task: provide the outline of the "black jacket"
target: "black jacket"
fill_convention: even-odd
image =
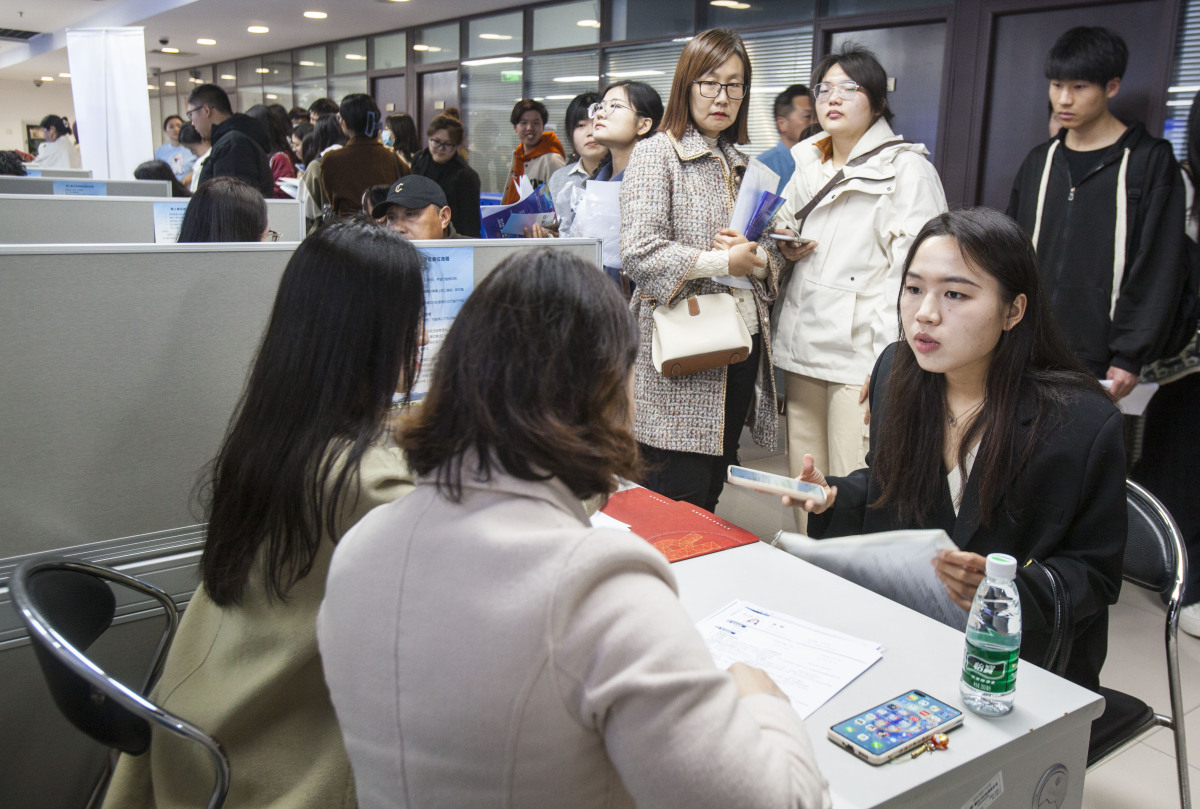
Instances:
[[[1024,565],[1031,559],[1052,565],[1065,581],[1070,594],[1075,628],[1072,654],[1064,674],[1068,679],[1095,691],[1107,650],[1108,608],[1119,596],[1127,525],[1123,428],[1121,412],[1100,392],[1075,391],[1061,416],[1043,430],[1031,459],[1006,488],[989,528],[982,527],[976,474],[968,478],[957,517],[946,483],[931,526],[915,526],[902,521],[894,512],[867,507],[882,494],[870,470],[877,441],[877,427],[883,423],[887,382],[896,345],[884,350],[874,369],[870,384],[871,416],[869,466],[842,478],[828,479],[839,489],[832,509],[809,518],[809,534],[818,538],[924,527],[943,528],[959,548],[984,556],[993,552],[1009,553],[1018,560],[1017,586],[1021,598],[1023,626],[1021,657],[1040,666],[1044,663],[1053,625],[1054,601],[1045,571]],[[1027,392],[1019,403],[1020,430],[1031,430],[1037,404]]]
[[[1099,165],[1081,178],[1071,178],[1062,142],[1066,132],[1032,150],[1017,173],[1007,212],[1032,237],[1036,227],[1039,191],[1049,149],[1056,141],[1036,247],[1054,314],[1079,360],[1101,379],[1110,365],[1137,374],[1143,365],[1161,358],[1184,281],[1184,187],[1170,143],[1150,135],[1141,123],[1133,123],[1115,145],[1106,150]],[[1125,150],[1130,151],[1126,169],[1126,223],[1125,256],[1116,305],[1112,310],[1118,179]]]
[[[427,148],[414,155],[412,163],[412,173],[428,177],[438,183],[445,194],[452,213],[452,222],[459,233],[469,238],[478,238],[481,234],[480,191],[480,177],[458,153],[446,164],[436,164]]]
[[[211,152],[202,169],[200,179],[200,184],[214,177],[231,176],[245,181],[259,190],[265,198],[272,198],[274,191],[274,179],[269,163],[269,143],[267,135],[260,123],[244,114],[236,113],[211,129]]]

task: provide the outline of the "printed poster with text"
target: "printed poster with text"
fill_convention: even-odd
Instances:
[[[438,351],[454,319],[473,290],[474,284],[473,247],[446,247],[430,248],[420,247],[420,251],[427,261],[425,296],[425,327],[430,341],[423,351],[421,369],[411,396],[414,402],[423,399],[428,393],[431,376],[436,364]]]

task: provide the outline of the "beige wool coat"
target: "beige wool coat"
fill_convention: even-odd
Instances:
[[[456,809],[768,809],[828,809],[830,798],[801,719],[786,700],[762,692],[740,699],[732,676],[718,668],[679,599],[668,561],[648,543],[630,533],[593,528],[578,497],[560,480],[522,481],[498,469],[482,481],[466,459],[460,504],[438,492],[435,472],[420,478],[413,494],[373,511],[337,545],[318,622],[318,636],[328,683],[354,767],[361,809],[452,807]]]
[[[635,435],[638,441],[661,449],[715,455],[722,455],[722,438],[726,429],[741,430],[741,425],[724,425],[726,367],[668,379],[652,366],[653,310],[658,305],[672,306],[691,295],[727,292],[730,288],[710,278],[687,279],[701,254],[711,249],[718,230],[727,227],[748,158],[722,137],[717,141],[725,162],[712,152],[701,135],[689,124],[681,140],[663,131],[636,144],[620,189],[622,268],[637,285],[630,305],[638,324],[640,342],[635,369]],[[777,418],[770,338],[770,306],[777,295],[784,259],[771,239],[761,239],[760,245],[768,260],[766,279],[751,278],[762,340],[755,405],[752,409],[754,441],[769,447],[776,441]]]
[[[356,805],[354,781],[324,677],[316,641],[316,618],[334,548],[333,539],[325,537],[310,573],[293,586],[285,603],[268,599],[258,570],[253,572],[241,603],[235,607],[217,606],[200,586],[187,607],[160,680],[151,696],[159,705],[208,731],[223,743],[231,761],[232,779],[225,809],[353,809]],[[121,755],[103,809],[195,809],[205,805],[213,784],[212,765],[200,746],[155,728],[150,750],[139,757]],[[359,497],[345,505],[336,525],[339,537],[373,507],[396,499],[412,490],[411,478],[398,448],[380,443],[365,452],[360,467]]]

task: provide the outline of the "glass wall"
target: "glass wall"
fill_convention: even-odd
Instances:
[[[571,99],[581,92],[588,91],[596,92],[601,85],[599,73],[599,50],[532,56],[526,60],[526,85],[528,94],[546,105],[549,115],[546,129],[556,132],[567,155],[571,154],[570,132],[564,130],[564,116]]]
[[[548,50],[600,43],[600,5],[598,0],[584,0],[558,5],[533,8],[533,50]]]
[[[417,64],[428,64],[459,60],[459,27],[457,23],[451,23],[442,25],[430,26],[418,29],[414,38],[413,50]]]
[[[522,52],[524,48],[523,29],[523,11],[470,20],[468,24],[468,36],[467,55],[473,59],[477,58]]]
[[[811,23],[818,2],[831,14],[884,0],[722,0],[704,4],[698,20],[697,3],[663,0],[574,0],[505,11],[438,24],[320,44],[152,77],[152,109],[157,117],[184,110],[186,95],[194,85],[214,80],[227,90],[238,112],[260,102],[307,107],[321,96],[337,100],[352,92],[370,92],[372,79],[400,75],[424,65],[461,66],[461,100],[469,159],[480,175],[484,192],[501,192],[507,179],[516,138],[508,119],[514,103],[525,96],[538,99],[548,107],[548,130],[560,131],[567,105],[579,92],[598,91],[615,80],[637,79],[657,88],[666,103],[677,60],[687,40],[702,25],[757,26],[774,29],[743,33],[755,72],[749,99],[751,142],[746,151],[755,155],[777,142],[772,111],[773,97],[787,85],[807,79],[813,44]],[[571,152],[569,133],[559,132],[565,150]],[[793,20],[793,27],[780,31],[777,22]],[[620,43],[640,38],[653,41],[628,45]],[[899,0],[928,6],[930,0]],[[602,28],[602,14],[607,14],[608,30]]]
[[[497,61],[485,59],[476,64],[464,63],[462,71],[463,80],[462,99],[466,117],[464,124],[470,164],[480,176],[483,192],[502,191],[510,170],[512,153],[517,144],[517,139],[509,120],[513,105],[523,98],[523,71],[521,61]]]
[[[690,35],[696,30],[695,19],[695,7],[693,3],[674,0],[612,0],[612,30],[609,38],[614,41],[684,36]]]
[[[707,27],[726,27],[740,29],[751,26],[778,25],[812,20],[814,11],[814,0],[756,0],[752,3],[739,0],[712,0],[707,7]],[[882,0],[893,5],[900,5],[894,0]],[[919,0],[924,5],[929,5],[929,0]]]
[[[373,53],[370,65],[370,70],[382,70],[405,67],[407,52],[407,32],[399,32],[375,37],[371,40]]]

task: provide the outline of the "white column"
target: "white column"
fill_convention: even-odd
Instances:
[[[133,172],[137,165],[153,157],[152,125],[149,114],[144,35],[142,27],[67,29],[66,36],[76,123],[78,127],[83,167],[92,170],[94,178],[133,179]]]

